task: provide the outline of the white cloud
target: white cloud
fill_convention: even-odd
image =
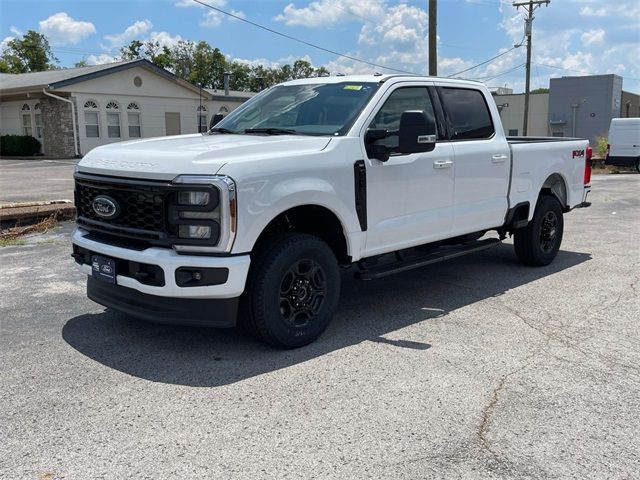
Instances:
[[[89,55],[86,59],[86,63],[89,65],[99,65],[103,64],[116,62],[120,60],[119,58],[105,53],[98,55]]]
[[[7,36],[1,41],[0,42],[0,53],[4,51],[8,46],[8,43],[12,41],[15,37],[11,36]]]
[[[219,26],[222,22],[225,17],[230,21],[238,21],[235,18],[226,16],[222,13],[212,9],[208,9],[203,15],[199,25],[206,28],[214,28]],[[193,7],[206,8],[205,5],[189,0],[178,0],[174,5],[180,8],[186,8]],[[224,8],[227,4],[227,0],[204,0],[208,5],[219,8]],[[242,19],[246,18],[246,14],[242,11],[232,9],[228,12]]]
[[[214,10],[210,10],[204,14],[202,19],[200,22],[200,26],[212,28],[219,26],[222,22],[222,14]]]
[[[602,17],[607,16],[609,13],[607,9],[608,8],[603,7],[595,8],[592,7],[587,5],[581,9],[579,13],[581,16]]]
[[[600,29],[592,29],[588,31],[583,33],[580,38],[584,46],[596,45],[600,45],[604,42],[605,32],[603,29],[599,28]]]
[[[10,28],[10,32],[14,34],[17,37],[19,37],[23,35],[23,32],[16,27],[15,26],[11,26]]]
[[[59,12],[46,19],[39,22],[39,30],[48,38],[52,45],[57,45],[76,44],[89,35],[96,33],[96,29],[92,22],[77,21],[64,12]]]
[[[107,35],[104,38],[109,44],[104,48],[109,49],[119,48],[124,45],[135,39],[139,39],[150,31],[153,27],[152,22],[146,19],[144,20],[140,20],[127,27],[123,32],[117,34]]]
[[[325,27],[348,21],[371,22],[375,23],[383,19],[385,12],[385,5],[383,0],[344,0],[339,2],[335,0],[320,0],[312,2],[306,7],[298,8],[292,3],[285,6],[283,12],[274,18],[276,20],[282,22],[289,26],[298,25],[309,27]]]
[[[147,39],[153,42],[158,42],[161,48],[166,46],[170,48],[176,45],[180,41],[185,40],[179,35],[172,36],[168,33],[164,31],[159,32],[152,32]]]

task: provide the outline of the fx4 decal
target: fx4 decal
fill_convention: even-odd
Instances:
[[[574,150],[572,154],[572,158],[580,157],[584,157],[585,153],[585,150]]]

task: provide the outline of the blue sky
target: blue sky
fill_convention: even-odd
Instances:
[[[169,46],[179,40],[204,40],[219,48],[231,58],[251,63],[277,64],[304,57],[316,65],[326,65],[332,73],[364,73],[382,69],[336,56],[274,35],[196,4],[191,0],[0,0],[0,48],[9,39],[29,29],[41,31],[50,38],[54,51],[62,66],[71,66],[82,58],[93,64],[112,61],[117,57],[118,47],[134,38],[157,40]],[[202,0],[236,15],[329,49],[378,64],[418,73],[427,73],[427,1],[395,0]],[[552,0],[550,6],[538,9],[534,25],[532,87],[548,86],[550,76],[614,73],[624,76],[624,90],[640,92],[640,2],[633,0]],[[522,15],[506,0],[439,0],[438,5],[439,73],[445,76],[467,69],[510,48],[521,40],[523,33]],[[520,92],[523,88],[525,50],[522,46],[487,64],[468,71],[463,76],[482,80],[491,86],[507,85]]]

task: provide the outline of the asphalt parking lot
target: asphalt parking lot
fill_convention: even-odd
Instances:
[[[535,269],[517,264],[510,242],[485,252],[366,284],[345,276],[339,311],[328,331],[315,344],[293,351],[274,351],[231,330],[223,331],[156,326],[135,321],[90,302],[84,295],[84,279],[69,256],[68,223],[55,233],[31,239],[27,245],[0,248],[1,365],[0,390],[0,477],[9,479],[252,478],[453,478],[468,479],[519,478],[552,479],[561,478],[632,479],[640,472],[640,174],[594,176],[591,208],[568,213],[563,247],[552,266]]]
[[[78,160],[70,159],[0,159],[0,205],[5,203],[56,200],[73,200],[73,172]]]

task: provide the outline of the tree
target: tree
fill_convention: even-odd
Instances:
[[[6,68],[8,73],[23,73],[43,71],[56,68],[57,59],[53,54],[48,40],[43,34],[30,30],[25,33],[21,39],[15,38],[8,42],[7,46],[0,57],[0,61],[4,66],[0,68]]]
[[[549,88],[539,88],[537,89],[533,90],[529,93],[534,94],[549,93]]]

